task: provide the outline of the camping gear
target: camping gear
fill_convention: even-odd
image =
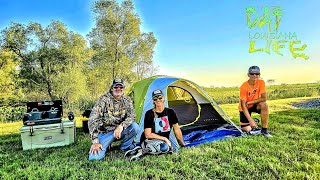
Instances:
[[[74,143],[76,134],[75,121],[61,121],[61,123],[48,124],[42,125],[26,126],[22,126],[20,129],[22,142],[23,150],[40,148],[44,148],[68,145]]]
[[[82,122],[82,124],[83,132],[88,133],[89,133],[88,124],[88,119],[92,110],[90,109],[86,109],[82,114],[82,116],[86,118],[87,119],[83,119]]]
[[[88,133],[89,133],[88,124],[88,119],[92,110],[90,109],[86,109],[82,114],[82,116],[86,118],[87,119],[83,119],[82,124],[82,126],[83,132]]]
[[[72,112],[68,112],[68,118],[70,121],[74,120],[74,113]]]
[[[58,108],[51,107],[51,108],[48,112],[47,110],[48,116],[49,119],[54,118],[56,118],[58,114],[58,110],[59,112]]]
[[[93,109],[86,109],[82,114],[83,117],[89,118],[90,114],[92,110]]]
[[[41,112],[36,108],[34,108],[30,111],[32,112],[26,113],[25,112],[25,116],[27,116],[28,120],[37,120],[42,119],[42,116],[43,112]]]
[[[199,130],[206,130],[210,132],[222,127],[226,130],[230,130],[230,133],[225,133],[220,134],[221,138],[233,136],[241,136],[242,132],[240,128],[236,126],[217,104],[200,86],[193,82],[185,79],[166,76],[153,76],[155,77],[148,78],[135,83],[132,87],[129,95],[133,101],[136,114],[136,120],[140,125],[140,130],[135,139],[136,142],[139,142],[141,134],[143,133],[144,127],[144,116],[146,111],[154,107],[152,97],[152,91],[159,89],[164,93],[165,101],[165,107],[172,108],[176,112],[183,135]],[[201,139],[201,143],[213,141],[218,138],[213,138],[209,135],[207,139]],[[189,142],[190,143],[196,143],[194,142]]]
[[[88,122],[88,120],[83,120],[82,123],[82,128],[84,133],[89,133]]]
[[[24,125],[29,126],[39,125],[50,124],[57,123],[61,123],[61,118],[53,118],[49,119],[45,119],[33,120],[28,120],[24,122]]]
[[[57,123],[61,123],[61,118],[63,114],[62,104],[62,100],[57,100],[55,101],[49,101],[29,102],[27,104],[27,113],[25,113],[23,120],[23,124],[28,126],[35,125],[39,125]]]

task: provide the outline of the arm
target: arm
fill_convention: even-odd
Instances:
[[[250,126],[254,127],[255,129],[256,125],[256,124],[250,115],[250,114],[248,110],[248,105],[247,98],[248,100],[247,96],[248,92],[245,86],[245,84],[243,84],[240,88],[240,102],[241,108],[243,112],[250,124]]]
[[[114,117],[110,111],[108,109],[109,104],[111,103],[111,99],[106,96],[102,96],[97,102],[93,108],[89,118],[88,125],[88,126],[92,141],[92,143],[99,143],[98,139],[98,135],[100,132],[100,127],[106,124],[113,124],[117,122],[119,122],[120,118]],[[104,112],[108,112],[106,113],[104,115]]]
[[[134,120],[135,122],[135,114],[132,101],[131,100],[129,97],[123,97],[124,104],[126,111],[126,113],[124,117],[121,117],[122,122],[121,122],[115,130],[114,132],[114,136],[116,139],[120,139],[122,131],[126,128],[131,125]]]
[[[252,101],[247,102],[247,105],[260,103],[261,102],[267,102],[265,101],[267,100],[266,93],[262,93],[260,98],[257,99]]]
[[[247,103],[246,101],[241,99],[240,102],[241,100],[241,106],[244,114],[248,120],[250,124],[250,126],[255,128],[257,127],[256,124],[250,115],[250,114],[247,107]]]
[[[132,124],[132,122],[134,122],[136,118],[136,117],[132,101],[131,100],[129,97],[126,97],[124,100],[125,105],[126,109],[126,116],[124,120],[120,125],[125,128],[126,128]]]
[[[98,101],[93,108],[88,121],[88,125],[89,131],[92,141],[93,144],[98,143],[99,143],[98,136],[98,135],[100,132],[99,128],[102,124],[103,126],[103,114],[102,110],[104,107],[102,100],[103,99],[99,99]]]
[[[174,124],[173,123],[174,133],[178,141],[181,146],[185,146],[185,145],[182,134],[181,130],[178,124],[178,123]]]

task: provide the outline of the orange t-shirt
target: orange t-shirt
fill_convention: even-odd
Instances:
[[[238,105],[239,112],[241,112],[243,111],[241,107],[241,100],[245,100],[247,102],[255,100],[259,98],[260,98],[262,93],[266,93],[265,83],[264,80],[259,80],[261,79],[257,80],[254,86],[251,86],[248,81],[244,82],[241,86],[240,88],[240,92],[239,107]],[[247,107],[249,108],[253,106],[253,104],[252,104]]]

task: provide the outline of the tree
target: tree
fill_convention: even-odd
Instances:
[[[21,91],[21,90],[18,85],[17,81],[14,80],[17,78],[17,72],[16,70],[17,62],[15,62],[16,55],[15,57],[13,53],[6,51],[0,51],[0,99],[1,105],[3,105],[13,103],[12,101],[17,101],[24,96]]]
[[[87,47],[85,39],[80,35],[67,30],[66,26],[62,23],[58,21],[52,21],[47,27],[43,27],[38,23],[31,22],[27,25],[17,23],[13,23],[1,32],[1,48],[14,53],[20,60],[19,69],[20,67],[19,77],[25,80],[23,86],[28,87],[28,91],[31,92],[45,93],[49,96],[51,100],[60,99],[67,101],[71,99],[76,100],[79,95],[85,92],[85,77],[83,74],[84,63],[90,58],[90,51]]]
[[[267,82],[269,85],[274,85],[275,81],[275,79],[268,79]]]
[[[123,1],[121,5],[115,0],[97,0],[93,6],[93,11],[95,14],[96,25],[88,35],[91,46],[95,52],[95,53],[92,59],[91,70],[101,76],[95,76],[97,82],[105,82],[102,84],[109,84],[112,79],[117,77],[122,78],[129,83],[145,76],[150,71],[154,70],[152,63],[153,53],[154,53],[153,49],[156,43],[156,40],[153,33],[144,33],[140,31],[140,26],[141,22],[139,16],[134,11],[134,6],[131,0]]]
[[[137,80],[140,80],[147,77],[155,75],[155,72],[157,72],[158,68],[154,66],[152,62],[153,56],[154,51],[153,50],[156,43],[156,39],[154,37],[153,33],[148,34],[144,33],[143,33],[140,38],[140,41],[137,47],[136,52],[134,58],[137,58],[137,62],[136,62],[134,71],[137,75]]]

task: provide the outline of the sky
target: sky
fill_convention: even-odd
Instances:
[[[276,84],[289,83],[309,83],[320,81],[320,24],[318,18],[320,14],[320,2],[316,0],[294,0],[286,1],[264,0],[170,0],[133,0],[136,11],[142,20],[141,28],[142,32],[153,32],[158,41],[155,48],[154,61],[159,70],[156,74],[175,76],[185,78],[207,87],[213,86],[218,87],[239,86],[248,79],[247,74],[248,68],[253,65],[258,65],[261,70],[261,77],[265,80],[274,79]],[[93,15],[91,11],[92,0],[0,0],[0,31],[6,27],[12,22],[27,23],[31,21],[39,22],[43,25],[48,25],[51,20],[59,20],[66,24],[68,29],[79,33],[84,36],[89,33],[94,25]],[[269,7],[271,12],[275,6],[281,7],[282,15],[277,33],[294,33],[295,37],[286,39],[289,42],[279,43],[285,47],[278,49],[282,56],[272,50],[273,43],[282,39],[273,38],[271,43],[270,54],[263,52],[257,52],[249,53],[250,40],[256,40],[255,48],[264,48],[267,44],[265,39],[254,39],[268,32],[267,26],[250,28],[247,25],[246,8],[253,7],[257,12],[260,19],[263,15],[263,8]],[[303,53],[310,57],[306,60],[300,57],[294,58],[289,49],[291,41],[301,41],[292,47],[297,48],[305,44],[307,47],[303,50],[295,53]],[[272,26],[274,26],[275,18],[271,13]],[[257,17],[250,15],[252,21]]]

